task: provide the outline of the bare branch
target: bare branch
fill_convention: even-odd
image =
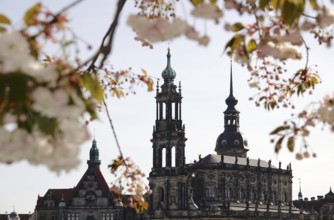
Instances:
[[[99,68],[102,68],[103,65],[108,56],[111,52],[113,40],[115,32],[121,12],[125,4],[126,0],[119,0],[117,6],[116,13],[114,17],[114,19],[110,26],[101,43],[100,47],[93,57],[86,61],[82,66],[83,66],[91,62],[91,63],[88,68],[88,70],[94,70],[95,68],[95,64],[98,58],[102,55],[102,59],[99,65]]]

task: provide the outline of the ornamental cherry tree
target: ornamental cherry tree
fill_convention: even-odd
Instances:
[[[143,178],[145,174],[128,158],[123,156],[105,99],[111,96],[119,98],[133,91],[135,85],[141,84],[146,85],[149,91],[153,89],[153,81],[144,69],[139,73],[135,73],[131,69],[119,70],[107,67],[105,63],[112,50],[113,43],[120,16],[124,11],[125,0],[117,0],[114,17],[98,49],[86,60],[80,60],[78,54],[72,55],[69,51],[75,51],[80,38],[72,31],[66,13],[84,0],[76,0],[57,12],[50,11],[45,4],[38,3],[29,8],[23,16],[23,26],[15,29],[7,15],[0,13],[0,162],[8,164],[25,159],[32,164],[44,164],[54,172],[69,171],[79,164],[78,154],[80,145],[89,139],[87,124],[98,117],[98,111],[101,107],[105,108],[120,156],[110,164],[111,172],[116,175],[112,190],[117,194],[127,194],[125,204],[140,212],[148,207],[143,196],[150,191]],[[222,28],[232,37],[226,42],[222,42],[226,54],[249,71],[249,86],[256,91],[250,99],[258,106],[270,111],[280,108],[295,108],[291,99],[312,91],[320,81],[320,74],[315,67],[309,65],[310,48],[303,35],[311,34],[320,46],[331,47],[333,38],[334,16],[333,1],[302,0],[135,0],[126,2],[138,9],[136,14],[128,14],[127,24],[136,34],[135,40],[145,47],[154,48],[154,43],[166,41],[182,36],[200,46],[210,45],[210,31],[201,29],[191,24],[196,19],[214,23],[218,28]],[[310,135],[310,128],[320,122],[334,130],[334,94],[329,94],[310,108],[297,114],[295,118],[289,119],[271,132],[275,152],[279,152],[284,145],[300,159],[310,157],[306,138]],[[305,62],[300,62],[300,67],[292,74],[287,71],[286,63],[292,60],[300,60],[304,57]],[[63,51],[61,57],[46,53],[45,47],[49,42]],[[232,13],[240,15],[238,21],[231,23],[228,18]],[[299,150],[294,149],[296,141],[303,142],[303,148]],[[183,13],[176,14],[176,7],[183,7]],[[85,42],[90,50],[90,44]]]

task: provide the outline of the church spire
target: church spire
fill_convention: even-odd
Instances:
[[[233,78],[232,67],[232,63],[229,65],[231,65],[230,70],[230,93],[228,97],[225,101],[225,102],[227,105],[228,106],[225,112],[223,113],[239,113],[235,108],[236,104],[237,106],[238,101],[233,95]],[[239,125],[237,122],[237,126]]]
[[[303,198],[301,190],[301,179],[299,179],[299,189],[298,198],[299,200],[303,200]]]
[[[170,48],[168,48],[167,59],[167,65],[165,69],[164,69],[162,73],[162,77],[164,80],[164,84],[173,84],[173,82],[176,76],[176,72],[175,71],[171,66],[171,59]]]
[[[233,96],[233,77],[232,64],[231,62],[230,71],[230,91],[229,95],[225,101],[227,108],[224,112],[224,132],[220,134],[217,140],[216,145],[215,151],[216,151],[218,155],[222,155],[235,156],[246,157],[246,153],[248,150],[247,141],[243,134],[239,130],[239,111],[235,107],[239,101]]]
[[[100,165],[101,161],[100,163],[99,156],[99,150],[98,150],[95,138],[94,139],[92,142],[92,146],[90,150],[90,157],[88,161],[87,160],[87,164],[89,165],[89,168],[94,168]]]

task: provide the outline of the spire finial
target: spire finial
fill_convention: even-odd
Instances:
[[[233,81],[232,66],[232,59],[230,59],[230,96],[233,96]]]
[[[299,188],[298,199],[301,200],[302,200],[303,196],[302,197],[301,186],[301,180],[299,177],[298,181],[299,179]]]
[[[167,84],[172,84],[174,79],[176,76],[176,72],[172,69],[171,64],[171,56],[170,49],[168,46],[167,52],[168,50],[167,55],[167,65],[166,67],[162,73],[162,77],[164,80],[166,85]]]

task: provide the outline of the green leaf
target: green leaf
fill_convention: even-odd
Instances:
[[[232,28],[233,32],[237,32],[245,28],[242,23],[238,22],[234,24],[233,24]]]
[[[270,0],[260,0],[260,1],[259,5],[260,9],[264,10],[267,5],[269,4]]]
[[[288,138],[287,146],[290,152],[293,152],[295,144],[295,140],[294,136],[292,136]]]
[[[41,3],[36,3],[36,4],[29,8],[24,15],[23,19],[26,25],[31,26],[29,25],[33,25],[37,17],[41,10]]]
[[[233,45],[235,41],[235,37],[233,36],[227,43],[225,46],[224,52],[225,51],[226,51],[227,48],[232,46]]]
[[[27,75],[17,72],[13,73],[11,73],[7,74],[6,80],[9,90],[9,99],[19,105],[23,105],[22,104],[27,102],[27,89],[28,81],[30,77]]]
[[[0,26],[0,33],[6,32],[7,31],[6,28]]]
[[[36,121],[38,126],[39,126],[40,130],[44,132],[46,135],[50,135],[54,136],[57,128],[58,126],[57,119],[55,118],[50,118],[42,116],[38,116],[40,117],[36,117]]]
[[[104,91],[101,86],[96,76],[91,73],[86,72],[82,74],[80,78],[82,84],[84,88],[88,90],[91,94],[91,96],[100,102],[103,100]]]
[[[318,7],[318,5],[317,0],[310,0],[310,4],[313,9],[317,9]]]
[[[283,21],[287,24],[291,26],[296,23],[298,22],[299,18],[302,14],[304,12],[305,4],[305,0],[296,0],[292,1],[286,0],[281,8]]]
[[[253,39],[252,39],[248,42],[247,47],[247,52],[250,53],[251,53],[256,50],[257,46],[256,41]]]
[[[277,10],[282,7],[282,6],[286,0],[271,0],[272,5],[275,10]]]
[[[270,135],[274,135],[279,133],[281,131],[286,130],[290,128],[289,126],[282,126],[278,127],[271,132]]]
[[[286,136],[283,136],[279,138],[275,145],[275,153],[278,153],[281,148],[283,140],[285,137]]]
[[[236,49],[240,46],[243,41],[244,43],[244,37],[245,37],[244,35],[236,34],[235,34],[231,40],[226,44],[224,52],[228,47],[230,47],[232,51]]]
[[[0,14],[0,15],[0,23],[10,25],[11,23],[11,21],[9,20],[10,19],[5,16],[6,15]]]

